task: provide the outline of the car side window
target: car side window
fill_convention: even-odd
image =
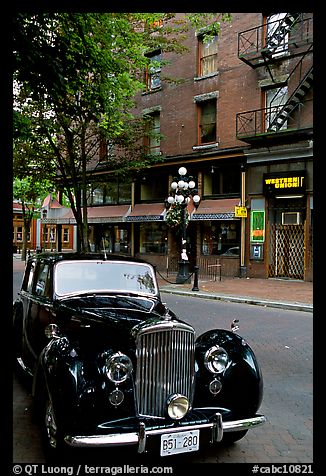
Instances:
[[[36,264],[35,261],[33,261],[30,266],[29,273],[27,278],[26,291],[31,293],[32,291],[33,283],[33,279],[35,271]]]
[[[50,268],[48,264],[46,263],[40,263],[37,270],[36,279],[35,294],[39,296],[49,297],[50,293]]]

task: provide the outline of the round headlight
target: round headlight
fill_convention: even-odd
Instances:
[[[185,416],[189,409],[189,400],[184,396],[180,394],[173,394],[168,398],[167,405],[167,410],[168,414],[171,419],[179,420]]]
[[[205,357],[204,363],[207,369],[214,374],[223,372],[227,366],[228,360],[228,355],[226,351],[222,347],[218,346],[213,346],[206,352]]]
[[[120,352],[117,352],[111,356],[107,359],[106,364],[104,370],[108,379],[115,383],[115,384],[119,384],[123,382],[131,375],[133,367],[132,368],[132,363],[129,357],[125,355]]]

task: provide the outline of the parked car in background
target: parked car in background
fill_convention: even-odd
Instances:
[[[149,263],[131,258],[99,254],[57,253],[41,253],[28,259],[19,297],[14,301],[13,318],[17,367],[32,378],[35,407],[42,429],[46,450],[51,453],[74,447],[101,447],[130,446],[140,453],[151,451],[162,456],[197,451],[202,443],[234,442],[265,421],[265,417],[257,413],[262,402],[263,382],[261,371],[253,351],[244,339],[230,330],[216,328],[196,337],[194,328],[180,319],[162,303],[154,269]]]
[[[239,256],[240,254],[240,247],[236,246],[238,247],[231,247],[224,252],[221,256]]]

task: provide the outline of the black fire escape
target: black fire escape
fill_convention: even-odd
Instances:
[[[270,83],[276,87],[280,86],[280,91],[276,90],[275,96],[270,99],[269,107],[238,113],[236,119],[236,132],[237,138],[246,142],[279,140],[290,135],[312,136],[312,95],[313,77],[313,67],[312,62],[313,42],[312,19],[301,13],[287,13],[282,19],[239,33],[238,42],[238,58],[260,73],[264,71],[270,79]],[[281,86],[286,86],[286,94],[280,94]],[[283,73],[281,84],[276,76],[280,74],[281,69]]]

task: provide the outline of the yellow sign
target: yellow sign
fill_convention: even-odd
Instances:
[[[247,216],[247,208],[242,206],[235,206],[235,217],[242,218],[246,218]]]

